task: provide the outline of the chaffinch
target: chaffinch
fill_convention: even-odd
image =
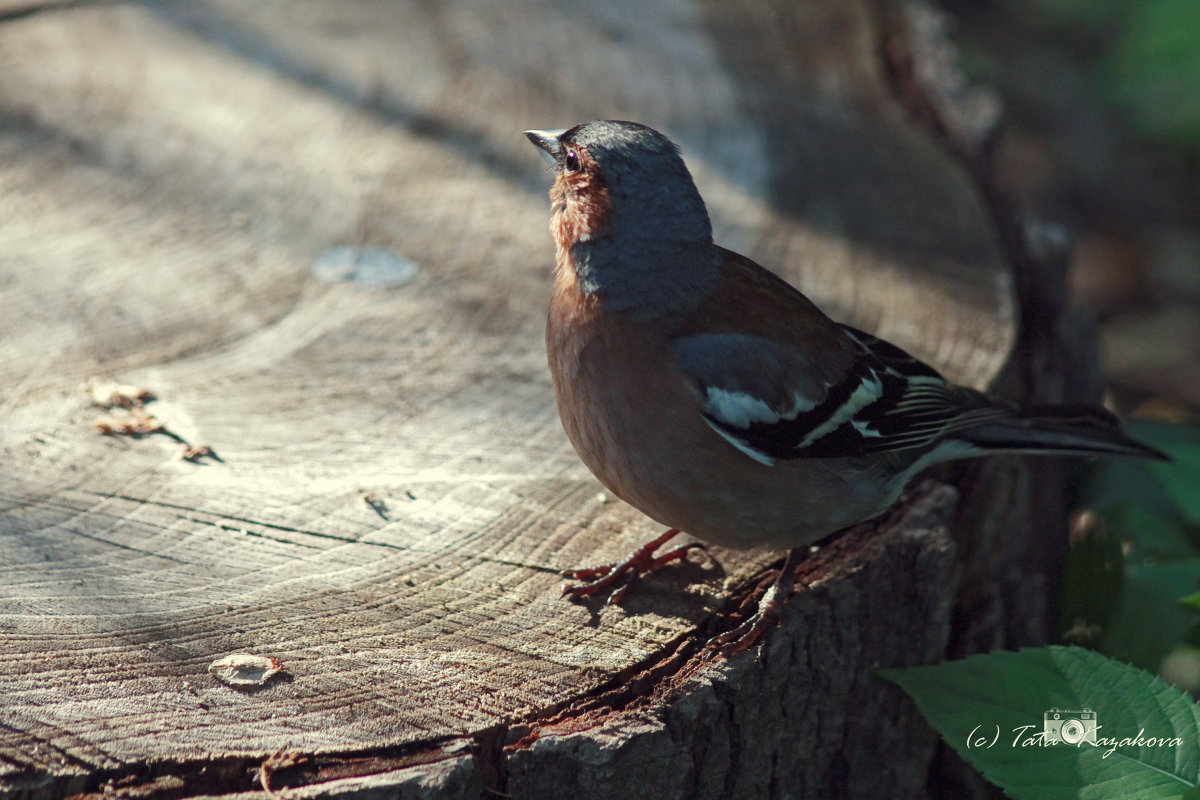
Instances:
[[[998,452],[1163,458],[1162,454],[1121,434],[1116,419],[1103,410],[1043,409],[1028,413],[969,388],[949,384],[933,369],[894,345],[830,319],[799,291],[749,259],[713,243],[708,212],[676,145],[648,126],[624,121],[593,121],[565,130],[525,132],[556,172],[550,193],[557,266],[545,342],[559,411],[567,435],[585,464],[611,492],[670,529],[622,564],[563,573],[586,582],[563,590],[575,598],[613,589],[616,602],[636,575],[686,555],[691,545],[655,555],[680,529],[705,542],[738,549],[764,545],[793,548],[779,581],[760,605],[758,629],[787,590],[803,546],[883,512],[896,501],[909,479],[932,464]]]

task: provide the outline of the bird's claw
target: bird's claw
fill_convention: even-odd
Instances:
[[[727,657],[748,649],[757,642],[763,633],[778,622],[782,604],[788,600],[794,592],[796,568],[804,556],[805,548],[799,547],[790,551],[778,576],[759,601],[757,611],[747,619],[732,629],[709,639],[706,645],[714,648]]]
[[[705,549],[702,543],[689,543],[672,549],[660,555],[655,555],[656,550],[678,533],[678,529],[672,529],[637,550],[626,561],[589,568],[566,570],[560,573],[563,577],[582,582],[577,584],[569,584],[563,587],[562,596],[569,597],[573,600],[595,595],[611,590],[605,605],[618,605],[623,601],[630,587],[641,575],[655,571],[674,561],[686,559],[688,553],[694,549]]]
[[[775,584],[760,599],[758,610],[750,617],[734,628],[709,639],[705,646],[715,648],[726,657],[745,651],[755,644],[765,631],[778,622],[780,603]]]
[[[591,568],[572,569],[564,570],[559,573],[561,577],[574,580],[578,580],[586,583],[590,583],[606,576],[618,568],[618,564],[614,563]],[[574,587],[566,586],[563,591],[564,595]]]
[[[569,570],[562,573],[563,577],[586,581],[582,583],[564,585],[561,596],[574,600],[598,594],[610,589],[612,590],[605,602],[605,606],[619,604],[623,599],[629,588],[640,575],[637,569],[626,563],[605,565],[600,567],[581,570]],[[596,576],[589,580],[588,575]]]

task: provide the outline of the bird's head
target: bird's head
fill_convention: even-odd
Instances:
[[[676,145],[656,130],[635,122],[604,120],[585,123],[566,130],[531,130],[524,133],[537,146],[556,173],[550,193],[552,209],[551,229],[557,246],[559,269],[574,269],[585,292],[601,294],[614,307],[645,305],[659,295],[677,295],[689,285],[710,284],[715,277],[716,258],[708,212]],[[670,292],[656,287],[666,281]]]

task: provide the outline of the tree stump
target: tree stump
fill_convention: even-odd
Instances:
[[[552,264],[544,167],[520,132],[605,117],[642,120],[679,140],[713,214],[718,239],[791,279],[835,316],[909,347],[961,382],[1037,395],[1062,369],[1061,296],[986,172],[987,105],[960,85],[934,15],[920,4],[834,0],[711,3],[359,2],[209,1],[181,4],[0,3],[0,376],[5,387],[0,432],[0,796],[537,798],[924,797],[927,780],[955,780],[916,710],[874,670],[1041,639],[1063,508],[1052,479],[1062,466],[999,460],[921,482],[893,511],[818,548],[801,570],[803,585],[762,647],[726,660],[703,648],[763,591],[783,554],[716,550],[642,584],[623,609],[560,601],[558,570],[615,559],[658,531],[646,518],[607,497],[570,451],[555,414],[541,340]],[[263,666],[219,679],[227,658],[258,658]]]

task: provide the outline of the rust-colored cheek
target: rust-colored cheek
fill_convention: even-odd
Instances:
[[[560,172],[550,191],[552,210],[551,230],[557,246],[559,265],[563,265],[569,257],[570,248],[578,242],[601,237],[607,230],[611,207],[609,194],[603,180],[596,171],[596,165],[585,151],[579,150],[580,169],[573,172]]]

